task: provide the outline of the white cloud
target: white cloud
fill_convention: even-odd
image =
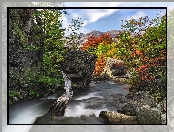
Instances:
[[[101,18],[107,17],[108,16],[117,11],[119,9],[90,9],[92,10],[87,10],[86,12],[89,19],[89,22],[94,22],[100,19]]]
[[[87,20],[84,21],[86,26],[89,23],[94,22],[100,19],[101,18],[103,18],[110,15],[118,10],[119,9],[82,9],[84,10],[80,10],[78,13],[74,13],[73,12],[72,17],[76,19],[79,17],[87,19]],[[123,3],[121,2],[65,2],[64,4],[67,8],[68,6],[71,7],[117,7],[121,4]]]
[[[84,20],[83,23],[82,27],[83,27],[88,24],[88,20]]]
[[[140,17],[144,17],[145,15],[145,13],[141,11],[138,12],[130,17],[127,18],[127,20],[134,19],[136,20],[140,18]]]
[[[83,19],[79,20],[84,23],[80,29],[80,30],[76,32],[81,33],[85,33],[89,32],[89,30],[83,27],[86,25],[90,23],[95,22],[101,18],[107,17],[108,16],[117,11],[117,9],[82,9],[77,11],[76,9],[76,12],[73,12],[73,10],[71,10],[71,14],[68,16],[63,15],[62,20],[63,18],[63,27],[66,28],[67,28],[68,24],[69,26],[71,22],[67,20],[70,20],[66,18],[69,17],[72,19],[76,19],[77,21],[78,17]],[[66,31],[66,35],[67,34],[70,32]]]
[[[74,13],[72,13],[72,19],[76,19],[81,18],[80,14]]]

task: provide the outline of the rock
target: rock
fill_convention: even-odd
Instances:
[[[64,116],[65,112],[65,110],[67,106],[69,99],[70,98],[65,97],[68,95],[63,94],[62,96],[58,98],[56,102],[54,102],[54,103],[50,108],[48,112],[51,113],[51,116]]]
[[[114,59],[112,58],[108,58],[106,64],[106,65],[103,72],[100,74],[101,75],[96,78],[98,79],[103,80],[107,79],[117,83],[120,84],[124,84],[126,83],[128,78],[129,78],[127,71],[127,67],[125,66],[123,61]]]
[[[92,113],[88,116],[91,117],[95,117],[97,116],[93,113]]]
[[[141,91],[137,92],[133,93],[135,94],[131,93],[130,97],[128,94],[129,100],[121,109],[118,110],[119,114],[120,113],[128,115],[135,116],[137,111],[138,111],[138,109],[144,105],[147,105],[151,107],[155,107],[156,105],[155,101],[150,97],[150,92],[148,91]]]
[[[101,111],[99,115],[99,117],[104,118],[108,123],[115,124],[137,124],[137,120],[135,116],[128,116],[123,114],[117,113],[119,112],[109,111]]]
[[[161,122],[161,114],[159,110],[158,109],[150,108],[150,106],[146,105],[143,106],[138,110],[136,115],[138,122],[138,123],[143,124],[161,124],[162,120]]]
[[[114,59],[113,58],[109,58],[106,63],[105,71],[107,75],[111,76],[109,77],[116,76],[121,76],[126,75],[126,66],[125,66],[123,61]]]
[[[155,107],[156,106],[156,102],[152,99],[154,98],[151,98],[150,93],[149,91],[140,91],[135,93],[133,98],[132,101],[129,102],[136,105],[139,107],[144,106],[142,105],[147,105],[151,107]]]
[[[128,103],[121,108],[122,109],[117,110],[118,113],[119,111],[119,113],[128,115],[132,116],[136,116],[136,106],[130,103]]]
[[[77,49],[78,50],[71,49],[65,53],[64,56],[64,61],[65,62],[61,63],[61,68],[64,73],[69,77],[72,82],[72,83],[76,83],[77,87],[85,87],[89,86],[90,81],[92,73],[93,73],[95,67],[95,63],[97,58],[95,55],[91,54],[88,52],[83,50]]]

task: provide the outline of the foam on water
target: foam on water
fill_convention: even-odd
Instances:
[[[89,99],[93,97],[97,97],[102,98],[102,96],[96,95],[100,92],[95,92],[93,93],[89,93],[88,95],[79,97],[79,98],[74,99],[77,100]]]
[[[89,116],[93,114],[95,114],[96,118],[97,116],[98,118],[101,111],[105,111],[109,110],[105,108],[106,109],[100,109],[96,110],[98,109],[93,110],[95,109],[89,109],[85,108],[85,104],[83,103],[78,104],[80,105],[73,106],[69,106],[66,108],[65,115],[63,116],[68,117],[79,117],[83,115]]]

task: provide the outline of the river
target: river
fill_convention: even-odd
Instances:
[[[91,87],[83,89],[73,89],[74,94],[67,106],[64,117],[60,117],[50,116],[50,113],[47,113],[50,107],[65,91],[64,89],[60,90],[56,93],[45,98],[40,98],[42,99],[18,103],[10,106],[9,109],[9,124],[105,124],[107,123],[102,119],[99,116],[100,111],[110,110],[112,111],[116,111],[125,104],[125,95],[127,95],[129,91],[126,88],[129,86],[126,84],[117,84],[112,82],[106,81],[105,82],[101,82],[96,84],[94,82],[90,83]],[[25,132],[23,131],[29,132],[32,130],[32,126],[27,126],[23,125],[23,129],[18,130],[18,132]],[[11,129],[16,129],[14,128],[18,126],[14,126],[9,125],[11,126],[5,126],[4,128],[4,132],[8,132],[10,128]]]

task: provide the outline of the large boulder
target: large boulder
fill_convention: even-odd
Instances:
[[[124,63],[123,61],[111,58],[108,58],[106,64],[106,65],[103,72],[99,75],[101,76],[95,77],[100,80],[104,79],[104,80],[106,79],[117,83],[122,84],[126,83],[128,78],[129,78],[127,70],[127,68]]]
[[[120,60],[112,59],[114,58],[109,58],[107,61],[105,69],[105,71],[107,74],[108,75],[111,77],[115,76],[119,76],[118,77],[126,75],[126,70],[124,64],[124,62]]]
[[[71,79],[72,83],[76,83],[77,87],[84,87],[82,88],[89,86],[90,81],[92,73],[93,73],[95,67],[95,63],[97,58],[95,55],[89,53],[89,52],[79,49],[69,49],[64,55],[64,61],[61,65],[61,68],[64,73]]]
[[[154,99],[150,96],[150,92],[148,91],[141,91],[133,93],[127,95],[127,102],[121,109],[117,110],[117,112],[130,116],[136,116],[137,119],[139,124],[166,124],[166,98],[162,101],[158,103],[154,101]]]
[[[137,119],[140,124],[161,124],[162,122],[161,117],[161,113],[158,109],[152,108],[149,107],[151,106],[145,105],[143,106],[138,110],[136,115]]]
[[[150,93],[149,91],[138,91],[140,92],[136,92],[132,95],[131,96],[133,97],[129,97],[127,104],[125,104],[122,108],[117,111],[120,113],[130,115],[135,116],[139,108],[145,105],[147,105],[151,107],[156,107],[156,105],[155,101],[151,98]]]
[[[108,123],[113,124],[137,124],[137,120],[135,116],[129,116],[122,114],[119,113],[114,111],[101,111],[99,115],[99,117],[100,117],[106,120]]]

